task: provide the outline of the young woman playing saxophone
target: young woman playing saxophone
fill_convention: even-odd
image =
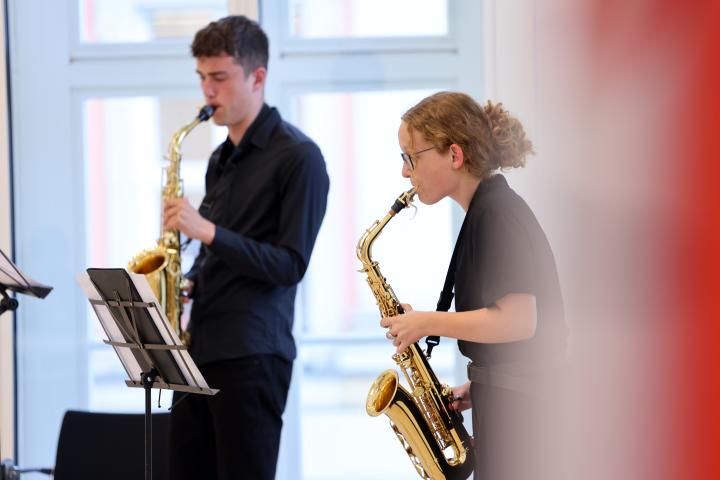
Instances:
[[[403,115],[398,135],[403,159],[402,175],[411,180],[421,202],[431,205],[448,196],[462,207],[466,214],[456,245],[455,278],[455,312],[420,312],[404,304],[404,314],[380,319],[399,353],[424,336],[443,336],[457,339],[461,353],[470,359],[467,383],[452,390],[456,398],[451,407],[460,410],[472,407],[475,457],[475,478],[497,480],[501,479],[554,478],[547,470],[538,440],[536,389],[544,375],[562,361],[567,336],[560,289],[554,258],[546,236],[528,205],[509,186],[504,176],[497,171],[524,166],[526,155],[532,152],[532,145],[519,121],[507,113],[500,104],[488,103],[483,107],[463,93],[440,92],[421,101]]]

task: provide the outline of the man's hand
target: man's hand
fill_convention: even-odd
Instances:
[[[194,282],[187,278],[183,278],[180,287],[180,298],[182,303],[186,304],[190,302],[192,298],[194,291]]]
[[[205,244],[211,244],[215,235],[215,224],[202,217],[186,198],[184,197],[177,199],[170,199],[165,202],[163,214],[163,228],[167,230],[174,229],[178,230],[190,238],[199,240]]]

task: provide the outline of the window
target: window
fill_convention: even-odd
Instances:
[[[84,43],[126,43],[147,42],[159,39],[191,38],[197,30],[213,20],[227,14],[227,3],[223,0],[123,0],[74,0],[78,2],[79,20],[79,38]]]
[[[67,0],[63,1],[9,0],[15,27],[10,32],[13,50],[34,55],[11,55],[13,145],[18,167],[15,171],[17,262],[57,288],[44,301],[26,301],[17,316],[18,457],[23,464],[51,465],[62,414],[69,409],[143,411],[142,391],[125,387],[124,373],[111,348],[101,343],[97,323],[73,278],[90,266],[123,267],[138,252],[155,244],[160,228],[160,173],[171,134],[192,119],[202,101],[188,47],[192,33],[209,19],[224,15],[235,2],[178,0]],[[324,152],[331,179],[330,204],[310,266],[298,293],[296,331],[299,354],[286,415],[278,479],[332,479],[353,465],[346,478],[411,478],[415,473],[384,418],[368,418],[363,407],[369,386],[384,369],[393,368],[392,349],[377,324],[378,312],[355,257],[355,245],[362,231],[386,212],[396,196],[410,186],[400,175],[401,164],[396,136],[400,113],[424,96],[439,89],[460,89],[481,97],[479,2],[417,1],[336,1],[342,10],[317,1],[265,0],[260,3],[262,24],[272,41],[267,101],[316,140]],[[459,216],[449,202],[399,214],[377,240],[373,253],[400,299],[431,310],[443,281]],[[183,143],[182,176],[186,192],[197,205],[202,193],[207,156],[226,134],[207,124],[198,126]],[[442,381],[454,384],[462,378],[453,342],[446,342],[436,350],[432,363]],[[37,130],[41,120],[53,122],[50,129]],[[332,26],[340,19],[348,24],[340,30]],[[49,83],[46,71],[58,72]],[[374,467],[381,458],[383,472]],[[321,448],[309,447],[322,439]],[[182,265],[189,268],[191,254]],[[162,394],[166,407],[170,394]]]
[[[379,0],[290,0],[290,31],[293,36],[305,38],[323,38],[346,37],[366,38],[373,37],[422,37],[447,35],[448,29],[448,0],[394,0],[390,2]]]
[[[390,428],[386,417],[372,418],[365,413],[365,400],[372,381],[384,370],[397,367],[391,357],[395,349],[384,337],[384,331],[379,325],[379,311],[355,253],[355,246],[362,233],[387,212],[397,196],[411,186],[400,175],[401,165],[397,135],[400,114],[432,91],[428,90],[385,90],[378,88],[365,91],[299,94],[293,98],[296,123],[319,144],[325,156],[331,181],[328,209],[303,286],[302,315],[298,320],[299,366],[301,370],[299,415],[301,419],[303,445],[325,445],[323,449],[307,448],[303,453],[303,478],[331,478],[351,464],[358,478],[398,478],[408,473],[409,463]],[[454,239],[450,203],[445,201],[433,208],[406,209],[389,223],[373,245],[373,257],[400,299],[412,302],[417,309],[433,309],[443,282]],[[450,348],[438,348],[432,362],[437,374],[446,381],[454,381],[454,349],[449,341]],[[326,442],[336,434],[338,424],[353,435],[345,435],[342,442]],[[370,464],[357,461],[359,451],[375,460]],[[375,465],[383,465],[382,471],[377,471]],[[430,257],[427,252],[442,252]]]

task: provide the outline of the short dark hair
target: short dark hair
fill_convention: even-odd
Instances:
[[[197,32],[191,46],[192,54],[195,58],[217,56],[226,54],[234,57],[236,62],[244,68],[246,75],[258,67],[263,67],[267,69],[268,61],[268,38],[258,23],[244,16],[234,15],[225,17],[210,23],[205,27]]]

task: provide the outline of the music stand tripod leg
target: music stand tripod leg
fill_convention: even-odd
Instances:
[[[153,368],[148,372],[141,374],[141,379],[145,392],[145,480],[152,480],[152,427],[151,404],[151,395],[152,387],[159,373]]]

